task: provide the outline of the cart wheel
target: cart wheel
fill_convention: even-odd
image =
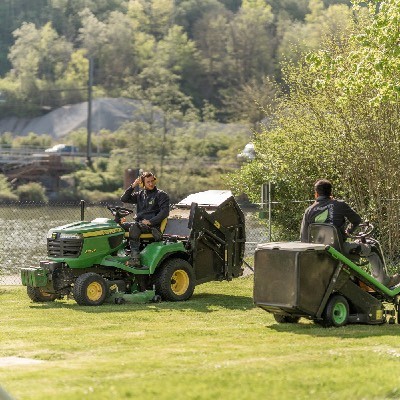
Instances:
[[[273,315],[276,322],[281,323],[297,323],[300,319],[300,317],[290,316],[278,314],[275,314]]]
[[[323,314],[323,319],[324,323],[322,324],[326,327],[330,327],[333,326],[338,327],[346,325],[348,321],[349,313],[349,306],[347,300],[343,296],[339,295],[333,295],[328,302]]]

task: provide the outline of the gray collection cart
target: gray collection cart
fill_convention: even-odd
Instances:
[[[274,243],[259,244],[255,252],[254,272],[254,303],[261,308],[273,314],[276,321],[282,323],[297,323],[302,316],[326,327],[333,326],[341,326],[351,323],[380,324],[387,322],[394,323],[399,321],[399,307],[398,296],[400,292],[400,288],[389,289],[373,278],[356,264],[330,245],[298,242],[278,242]]]

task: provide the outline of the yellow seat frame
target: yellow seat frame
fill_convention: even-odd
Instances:
[[[165,230],[168,220],[168,218],[166,218],[161,222],[160,229],[160,230],[162,234]],[[152,233],[142,233],[139,238],[140,239],[152,239],[153,237]],[[124,236],[127,238],[129,238],[129,232],[125,232]]]

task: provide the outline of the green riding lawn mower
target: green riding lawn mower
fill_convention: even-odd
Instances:
[[[46,302],[71,296],[79,305],[96,306],[109,302],[120,304],[127,302],[137,303],[186,300],[191,297],[197,285],[211,281],[231,280],[242,275],[245,244],[245,226],[244,215],[231,193],[226,191],[208,191],[191,195],[177,204],[170,214],[161,238],[156,241],[152,235],[144,235],[141,239],[140,266],[134,267],[127,265],[129,254],[128,234],[118,222],[132,214],[133,210],[115,206],[107,206],[114,218],[97,218],[91,221],[80,221],[50,229],[47,238],[47,259],[38,266],[21,269],[22,284],[27,286],[27,294],[33,302]]]
[[[254,304],[272,314],[278,323],[296,323],[303,317],[311,320],[324,327],[339,327],[347,324],[358,323],[367,324],[400,323],[400,285],[388,288],[372,277],[369,272],[367,259],[356,253],[352,254],[345,253],[337,232],[334,226],[329,224],[311,224],[309,230],[309,243],[295,242],[281,242],[261,244],[256,248],[254,266]],[[374,227],[369,223],[363,223],[360,231],[353,238],[355,244],[368,244],[384,265],[385,261],[378,241],[371,236]]]

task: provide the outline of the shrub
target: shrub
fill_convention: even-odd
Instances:
[[[29,182],[31,183],[24,184],[18,187],[16,191],[20,201],[43,202],[47,202],[47,197],[45,192],[45,188],[39,183],[35,182]]]

